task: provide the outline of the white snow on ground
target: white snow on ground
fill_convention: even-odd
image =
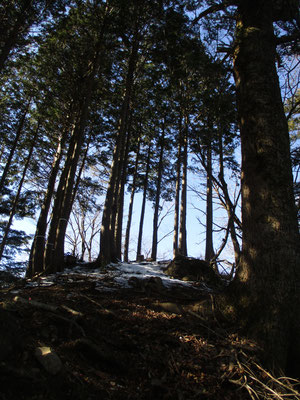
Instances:
[[[62,272],[50,275],[44,277],[40,277],[37,281],[29,282],[27,286],[50,286],[58,282],[63,281],[74,282],[72,281],[80,282],[80,276],[82,280],[90,278],[96,281],[96,289],[103,291],[108,290],[115,290],[119,288],[128,288],[132,287],[128,281],[133,277],[140,279],[148,279],[152,277],[157,277],[161,279],[162,283],[166,288],[170,288],[174,286],[180,286],[191,287],[192,283],[172,278],[164,274],[163,269],[167,266],[164,264],[160,264],[155,262],[145,263],[139,263],[134,262],[130,263],[126,263],[110,264],[103,269],[87,269],[83,264],[71,269],[66,269]]]
[[[114,264],[116,271],[115,281],[122,287],[130,287],[128,281],[131,277],[135,277],[139,279],[147,279],[153,277],[159,277],[162,281],[163,285],[166,287],[177,286],[175,285],[191,286],[191,284],[177,279],[173,279],[163,273],[163,268],[166,266],[156,263],[149,263],[145,264],[133,263],[121,263],[119,264]]]

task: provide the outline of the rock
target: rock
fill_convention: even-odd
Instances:
[[[142,292],[149,293],[152,291],[161,293],[165,288],[163,284],[162,280],[160,277],[140,278],[134,276],[129,278],[128,282],[134,289],[139,291]]]
[[[211,267],[207,261],[191,258],[185,257],[178,255],[174,259],[167,267],[164,272],[164,273],[177,279],[186,280],[202,281],[210,285],[216,285],[222,282],[221,280]]]
[[[40,347],[36,348],[35,353],[34,352],[36,358],[46,371],[52,375],[56,375],[57,374],[61,371],[62,367],[62,363],[58,355],[53,351],[52,351],[50,347],[42,346],[44,347]]]
[[[139,262],[145,261],[144,260],[144,255],[140,254],[138,255],[137,256],[137,257],[136,261]]]
[[[64,259],[65,266],[68,268],[74,268],[76,265],[78,261],[77,257],[71,254],[65,254]]]

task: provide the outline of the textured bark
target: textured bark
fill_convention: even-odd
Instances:
[[[266,362],[277,369],[281,368],[300,373],[300,323],[298,318],[300,307],[299,297],[300,291],[299,239],[293,190],[288,129],[281,98],[278,78],[275,67],[275,41],[272,22],[273,18],[272,1],[244,0],[239,4],[234,60],[234,67],[241,135],[242,157],[242,202],[243,244],[241,260],[236,279],[231,288],[236,300],[234,304],[238,311],[240,319],[244,323],[248,333],[261,342]]]

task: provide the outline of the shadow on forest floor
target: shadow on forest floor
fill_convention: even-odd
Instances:
[[[0,400],[21,399],[65,400],[134,399],[138,400],[155,399],[185,400],[194,399],[243,399],[284,398],[287,394],[296,400],[300,397],[287,380],[276,381],[257,362],[257,347],[254,343],[240,336],[237,330],[221,324],[212,315],[208,318],[195,312],[185,312],[187,305],[199,298],[203,298],[204,292],[193,285],[157,290],[156,286],[140,287],[133,279],[131,287],[107,289],[114,286],[111,275],[103,273],[101,279],[107,290],[100,290],[94,276],[74,272],[71,278],[65,273],[48,285],[26,286],[19,288],[15,285],[0,291],[1,302],[0,371]]]

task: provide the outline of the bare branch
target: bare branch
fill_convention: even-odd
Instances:
[[[197,24],[199,21],[201,19],[215,12],[225,10],[227,7],[237,5],[237,1],[225,1],[222,3],[213,5],[198,15],[192,22],[193,25]]]

